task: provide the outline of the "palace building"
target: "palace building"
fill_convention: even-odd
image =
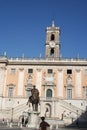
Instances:
[[[25,112],[29,111],[27,110],[32,110],[31,103],[30,106],[26,105],[29,97],[31,93],[30,92],[34,84],[39,91],[40,97],[40,104],[38,110],[40,112],[40,116],[45,116],[50,119],[55,119],[64,120],[71,119],[75,120],[78,116],[81,121],[86,119],[85,114],[87,110],[87,60],[78,58],[64,59],[64,58],[60,56],[60,28],[55,26],[55,25],[53,21],[51,26],[46,28],[45,58],[40,57],[38,58],[27,58],[23,57],[19,58],[8,58],[5,53],[3,56],[0,56],[0,117],[3,118],[15,119],[17,118]]]

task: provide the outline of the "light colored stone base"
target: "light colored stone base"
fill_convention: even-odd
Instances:
[[[28,122],[28,123],[27,127],[30,128],[38,128],[39,120],[39,115],[38,117],[39,113],[40,112],[32,111],[27,113],[29,113]]]

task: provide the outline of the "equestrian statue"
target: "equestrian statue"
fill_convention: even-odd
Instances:
[[[34,85],[32,90],[31,88],[31,95],[28,100],[27,104],[29,103],[33,103],[32,104],[33,111],[38,111],[38,104],[40,104],[39,92],[37,88],[36,90],[36,86]]]

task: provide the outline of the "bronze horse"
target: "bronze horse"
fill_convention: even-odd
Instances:
[[[40,104],[39,93],[38,89],[36,89],[36,86],[33,86],[33,90],[32,88],[31,93],[32,95],[29,97],[28,102],[29,104],[29,102],[32,103],[33,111],[38,111],[38,104]]]
[[[33,111],[38,111],[38,105],[40,100],[39,97],[31,96],[30,96],[28,101],[31,103],[32,103]]]

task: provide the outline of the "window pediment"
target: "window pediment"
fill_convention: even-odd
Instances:
[[[70,84],[65,87],[69,88],[72,88],[73,86],[74,85]]]
[[[15,85],[11,83],[6,86],[9,87],[12,86],[10,87],[15,87]]]
[[[46,82],[45,81],[44,86],[53,86],[51,87],[56,86],[54,83],[55,82]]]

